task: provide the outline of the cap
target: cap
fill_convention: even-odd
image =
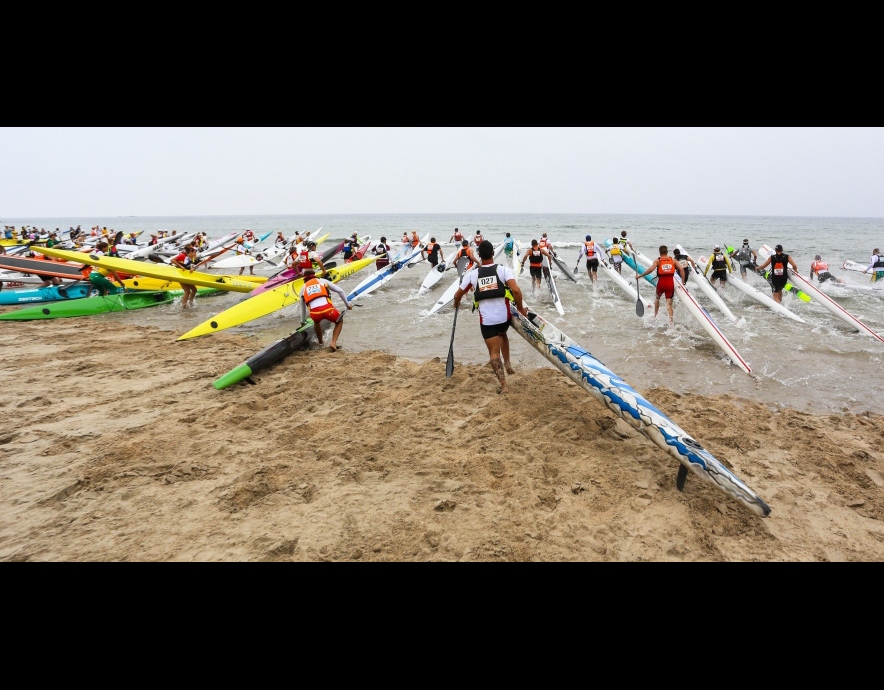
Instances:
[[[316,242],[312,240],[310,240],[306,243],[308,247],[313,247],[317,246]]]
[[[586,241],[590,241],[591,239],[591,235],[586,235],[585,238]]]
[[[783,247],[781,244],[777,244],[775,248],[775,251],[783,251]]]
[[[749,240],[748,239],[744,239],[743,242],[743,244],[749,244]]]
[[[715,245],[714,246],[714,250],[720,250],[720,246],[717,244]]]

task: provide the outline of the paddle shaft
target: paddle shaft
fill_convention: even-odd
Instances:
[[[454,369],[454,365],[453,344],[454,340],[457,316],[460,309],[455,309],[453,321],[451,338],[446,367],[446,378],[450,378],[453,374]]]
[[[643,317],[644,313],[644,306],[641,299],[640,294],[640,279],[638,274],[636,274],[636,284],[637,298],[635,310],[638,317]]]

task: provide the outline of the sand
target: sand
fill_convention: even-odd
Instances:
[[[702,398],[631,384],[728,466],[771,506],[771,516],[762,519],[690,474],[682,493],[674,485],[679,464],[549,365],[512,375],[509,396],[498,395],[490,366],[457,364],[452,378],[446,380],[444,359],[417,363],[381,351],[349,352],[345,332],[338,353],[325,349],[298,352],[254,378],[258,382],[215,391],[212,382],[262,348],[255,340],[226,332],[177,343],[177,333],[146,326],[94,328],[88,319],[0,323],[4,423],[0,435],[0,561],[742,561],[880,561],[884,559],[884,429],[880,414],[814,415],[757,401],[723,397]]]

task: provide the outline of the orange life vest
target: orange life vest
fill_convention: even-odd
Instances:
[[[585,252],[588,259],[593,259],[595,252],[595,245],[594,241],[585,241],[584,244],[585,248]]]
[[[674,259],[668,256],[661,256],[659,260],[657,272],[658,277],[673,276],[676,271]]]
[[[304,299],[306,304],[308,304],[318,297],[324,297],[330,301],[328,287],[318,279],[314,277],[306,282],[304,285]]]

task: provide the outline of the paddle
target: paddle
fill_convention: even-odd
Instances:
[[[644,306],[641,299],[639,290],[641,289],[639,285],[640,281],[638,274],[636,276],[636,284],[637,298],[635,310],[638,317],[643,317],[644,313]]]
[[[455,309],[452,330],[450,346],[446,366],[446,378],[450,378],[453,374],[454,368],[454,364],[453,345],[455,333],[456,322],[459,309]]]
[[[580,261],[580,256],[578,256],[577,263],[572,273],[576,275],[578,272],[579,265]]]

